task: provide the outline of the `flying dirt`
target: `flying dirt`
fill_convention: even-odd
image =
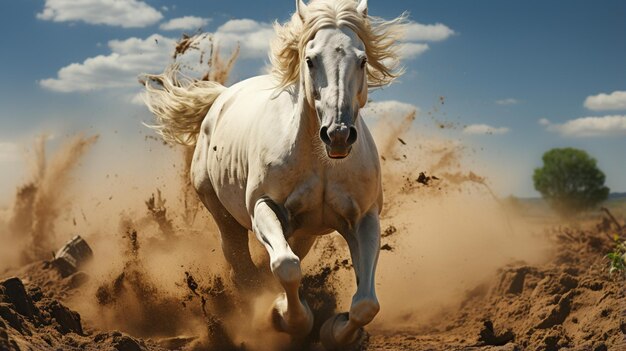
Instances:
[[[302,293],[315,314],[313,330],[307,337],[295,339],[274,330],[268,310],[281,288],[268,270],[269,260],[264,248],[253,237],[249,240],[255,265],[262,268],[266,284],[255,294],[243,294],[234,287],[222,253],[216,225],[202,207],[189,183],[190,147],[173,148],[148,138],[145,142],[158,152],[144,157],[161,157],[169,152],[176,167],[161,176],[164,188],[125,189],[121,178],[116,194],[125,193],[124,198],[78,196],[89,182],[83,166],[104,140],[94,137],[77,136],[63,141],[52,153],[46,149],[45,137],[35,142],[32,175],[18,186],[11,208],[0,220],[0,349],[15,350],[320,350],[319,329],[327,318],[348,308],[356,285],[347,244],[337,233],[319,238],[303,263]],[[363,111],[379,148],[385,193],[381,222],[383,231],[376,285],[382,311],[355,348],[365,350],[617,350],[624,346],[626,327],[624,276],[610,275],[604,255],[613,248],[613,234],[626,235],[623,213],[615,213],[615,221],[596,226],[594,220],[577,228],[528,216],[524,209],[496,197],[489,188],[490,180],[503,175],[484,175],[468,166],[472,154],[461,142],[437,136],[440,121],[431,120],[417,109],[396,117],[373,102]],[[190,54],[201,57],[210,74],[203,71],[198,77],[226,82],[237,53],[222,61],[217,50],[203,50],[198,36],[185,38],[177,59]],[[68,276],[58,269],[52,254],[78,233],[91,248],[93,256]],[[438,114],[444,107],[442,98],[427,115]],[[124,173],[111,165],[110,174]],[[143,177],[154,176],[147,169]]]

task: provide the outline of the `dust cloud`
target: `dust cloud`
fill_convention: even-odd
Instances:
[[[272,330],[269,317],[270,304],[280,290],[265,267],[266,286],[254,292],[237,292],[230,282],[215,224],[190,189],[188,178],[189,148],[172,148],[148,138],[144,142],[157,152],[138,155],[141,159],[107,163],[107,183],[79,164],[94,157],[88,152],[98,138],[78,136],[65,140],[51,158],[46,158],[44,137],[36,143],[32,179],[19,186],[8,218],[0,219],[0,241],[11,244],[0,246],[0,274],[35,260],[45,259],[75,232],[79,232],[93,248],[95,259],[84,268],[90,279],[84,287],[72,293],[65,303],[79,312],[88,327],[103,330],[117,329],[138,337],[156,339],[163,345],[188,345],[192,349],[236,349],[243,344],[247,350],[298,347],[290,344],[286,336]],[[382,215],[383,243],[377,277],[377,288],[382,311],[370,328],[388,330],[423,327],[447,310],[457,308],[468,292],[493,278],[498,268],[512,261],[539,262],[545,258],[550,246],[536,234],[540,229],[500,201],[489,189],[489,180],[507,175],[481,175],[467,166],[470,155],[461,142],[440,137],[435,133],[413,128],[422,115],[418,109],[400,115],[369,110],[369,122],[379,147],[384,175],[385,207]],[[316,328],[336,310],[347,311],[355,285],[346,245],[336,233],[318,240],[309,257],[303,261],[306,274],[304,292],[317,313]],[[256,263],[267,262],[261,246],[251,239]],[[220,62],[212,52],[208,57],[229,72],[235,56]],[[152,165],[141,170],[131,166],[134,162]],[[158,178],[162,187],[158,190],[150,179]],[[215,73],[210,78],[229,76]]]
[[[34,144],[31,162],[31,179],[18,188],[16,194],[12,211],[0,238],[5,242],[10,242],[14,245],[3,245],[1,251],[0,268],[8,267],[15,264],[21,265],[50,257],[51,250],[59,244],[55,229],[56,220],[63,212],[68,210],[70,206],[69,200],[63,191],[72,181],[72,172],[81,158],[97,140],[97,136],[85,137],[80,135],[67,139],[52,157],[47,157],[45,150],[46,135],[38,137]]]
[[[440,107],[427,114],[436,124],[434,129],[419,129],[417,122],[422,116],[418,109],[407,111],[405,106],[398,111],[373,108],[364,112],[378,146],[382,164],[385,202],[381,220],[382,248],[377,277],[377,292],[381,305],[381,312],[370,327],[379,330],[420,329],[450,310],[458,309],[461,302],[472,291],[490,281],[501,267],[513,262],[535,264],[545,261],[552,247],[543,233],[543,226],[524,217],[517,209],[501,199],[490,189],[490,179],[499,175],[483,176],[469,166],[473,152],[459,141],[438,136],[436,129],[440,129],[441,121],[435,117]],[[348,283],[341,295],[341,309],[346,310],[355,287],[352,276],[347,271],[341,280]],[[342,257],[349,257],[344,245]]]

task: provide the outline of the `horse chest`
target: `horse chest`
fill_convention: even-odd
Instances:
[[[291,193],[287,196],[283,204],[291,220],[291,224],[294,230],[302,229],[320,233],[325,232],[329,229],[342,230],[351,228],[360,218],[367,204],[360,201],[349,185],[335,179],[323,179],[314,175],[295,187]]]

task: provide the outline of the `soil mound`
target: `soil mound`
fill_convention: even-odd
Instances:
[[[543,265],[531,266],[522,263],[510,265],[501,269],[491,285],[481,285],[468,292],[467,296],[458,309],[439,317],[428,326],[420,329],[372,337],[370,350],[394,349],[427,350],[620,350],[626,349],[626,293],[624,275],[609,275],[605,254],[611,251],[614,241],[600,229],[583,229],[558,228],[549,233],[556,243],[553,258]]]
[[[83,329],[80,315],[70,309],[37,286],[29,284],[25,285],[19,278],[13,277],[0,282],[0,349],[13,351],[38,349],[87,350],[110,350],[127,351],[151,349],[158,351],[158,347],[119,332],[113,332],[94,334]],[[50,269],[50,265],[38,264],[42,271]]]

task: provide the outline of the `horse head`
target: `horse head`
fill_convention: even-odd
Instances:
[[[317,25],[311,38],[304,45],[300,56],[305,64],[301,64],[300,79],[303,84],[307,100],[319,119],[319,137],[325,146],[328,157],[335,159],[345,158],[350,153],[352,146],[358,139],[356,124],[360,108],[364,106],[367,101],[368,91],[367,64],[368,60],[365,45],[355,30],[355,26],[350,25],[355,19],[343,21],[340,17],[339,20],[323,22]],[[355,7],[356,11],[346,12],[363,18],[367,17],[367,0],[362,0],[357,4],[349,4]],[[305,23],[309,14],[302,0],[297,0],[297,13]]]
[[[353,144],[357,141],[359,109],[367,102],[368,88],[387,86],[404,71],[399,66],[400,41],[403,36],[406,14],[389,21],[368,17],[367,0],[313,0],[306,4],[301,0],[296,0],[296,11],[289,22],[275,25],[276,35],[271,46],[272,73],[277,80],[279,92],[298,83],[305,97],[305,103],[317,117],[316,124],[319,128],[319,138],[325,147],[329,158],[343,158],[349,155]]]

